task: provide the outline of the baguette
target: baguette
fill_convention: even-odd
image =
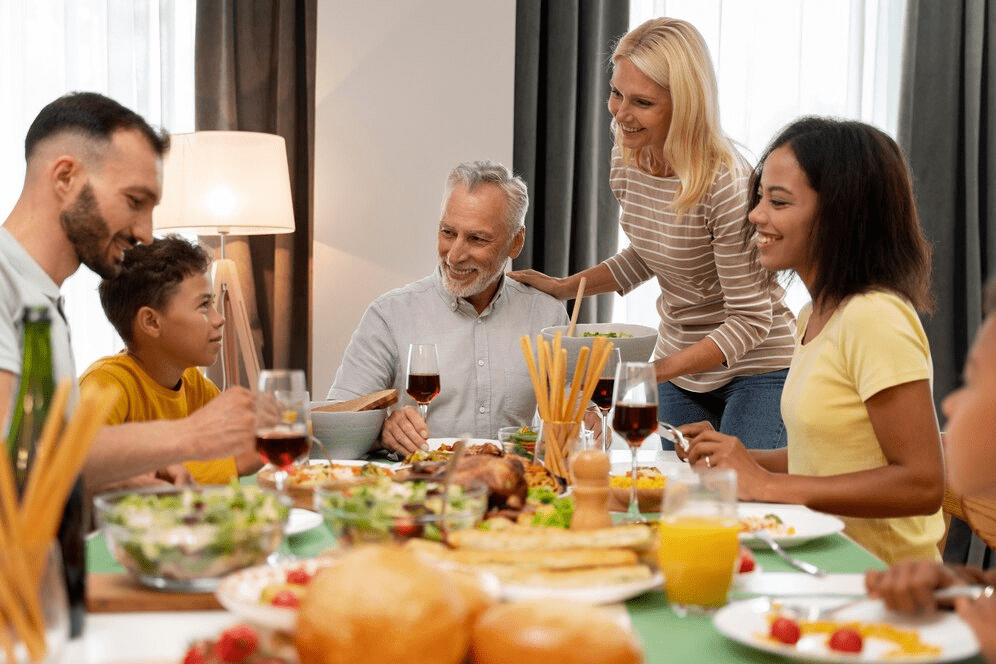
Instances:
[[[450,533],[449,544],[459,549],[464,548],[482,550],[519,552],[528,551],[544,551],[568,549],[601,549],[630,548],[636,550],[642,550],[650,548],[652,544],[652,531],[650,527],[642,524],[634,524],[593,530],[568,530],[553,528],[512,527],[496,531],[483,531],[475,529],[468,529]]]
[[[446,560],[457,564],[480,568],[493,565],[514,567],[525,570],[563,570],[601,566],[634,565],[639,562],[637,553],[629,549],[573,549],[521,551],[506,551],[463,549],[449,550],[444,547],[435,550],[423,549],[431,557]]]
[[[479,569],[493,573],[505,584],[562,588],[569,588],[630,583],[650,579],[654,573],[647,565],[635,564],[564,570],[530,570],[508,566],[484,566]]]

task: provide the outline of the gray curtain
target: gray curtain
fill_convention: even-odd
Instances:
[[[909,159],[922,224],[933,246],[933,280],[939,308],[933,317],[924,321],[934,360],[934,392],[937,403],[958,386],[970,343],[982,319],[982,285],[996,274],[996,197],[988,194],[996,189],[996,82],[990,86],[989,76],[996,73],[996,38],[996,19],[988,0],[908,0],[898,138]],[[953,519],[944,558],[951,562],[981,562],[980,545],[963,522]]]
[[[996,42],[989,43],[990,37],[996,37],[996,19],[987,0],[961,0],[953,2],[930,0],[910,0],[908,6],[898,138],[910,161],[921,221],[934,249],[933,275],[938,307],[934,316],[924,321],[931,346],[935,371],[934,387],[937,403],[958,385],[969,345],[981,321],[982,286],[996,271],[996,201],[996,165],[996,79],[991,87],[988,76],[995,74]]]
[[[617,251],[619,209],[608,184],[612,139],[607,104],[611,54],[615,41],[628,30],[629,0],[518,0],[516,7],[516,40],[513,169],[527,181],[531,199],[524,250],[514,262],[515,269],[532,268],[554,276],[565,276],[595,265]],[[586,299],[578,319],[584,322],[607,321],[611,313],[611,294]]]
[[[258,346],[262,351],[263,368],[294,368],[307,370],[310,366],[311,295],[310,288],[314,148],[315,69],[317,0],[214,0],[196,3],[196,126],[198,130],[236,130],[274,133],[286,139],[296,228],[294,234],[241,238],[226,242],[226,257],[236,260]]]

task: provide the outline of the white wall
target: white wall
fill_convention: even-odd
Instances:
[[[444,179],[450,168],[461,161],[489,158],[511,166],[515,0],[318,0],[316,99],[315,226],[313,276],[313,358],[311,380],[314,398],[325,398],[349,338],[367,305],[376,295],[429,274],[436,264],[435,239]]]

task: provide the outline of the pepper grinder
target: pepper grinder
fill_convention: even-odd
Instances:
[[[608,509],[610,460],[608,455],[603,451],[591,449],[583,449],[575,454],[571,461],[571,473],[573,477],[573,487],[572,491],[575,507],[569,528],[576,530],[587,530],[610,527],[614,525]]]

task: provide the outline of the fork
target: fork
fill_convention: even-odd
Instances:
[[[826,576],[827,572],[812,564],[794,557],[787,553],[768,531],[761,529],[751,533],[757,538],[764,542],[768,547],[792,566],[808,574],[821,578]]]
[[[679,445],[686,454],[689,450],[689,443],[680,430],[665,422],[658,422],[658,434],[666,438],[676,445]]]
[[[873,601],[877,599],[869,596],[861,596],[842,603],[829,606],[803,605],[794,605],[768,599],[773,608],[777,604],[780,613],[790,613],[795,619],[811,622],[826,620],[839,612],[866,602]],[[957,585],[936,590],[933,595],[938,602],[950,601],[958,597],[968,597],[972,599],[978,599],[984,597],[992,597],[996,591],[996,587],[992,586],[972,585]]]

